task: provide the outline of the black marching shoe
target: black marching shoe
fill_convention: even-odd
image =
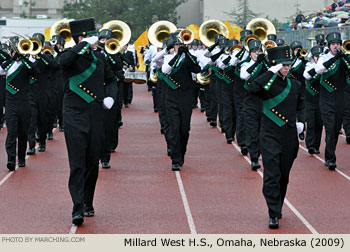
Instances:
[[[180,171],[180,164],[172,164],[172,171]]]
[[[346,143],[349,144],[350,144],[350,136],[346,136]]]
[[[84,219],[83,215],[79,214],[74,214],[72,218],[72,223],[77,226],[79,226],[83,224],[84,223]]]
[[[227,141],[226,139],[227,144],[231,144],[234,140],[233,138],[227,138]]]
[[[251,170],[256,171],[261,167],[259,163],[258,162],[258,161],[253,160],[255,161],[253,161],[252,159],[251,164]]]
[[[85,204],[84,209],[84,217],[91,217],[95,216],[95,214],[93,206],[86,206]]]
[[[245,156],[248,154],[248,150],[246,146],[241,146],[241,153],[244,157]]]
[[[167,150],[167,155],[170,156],[171,156],[171,151],[169,147]]]
[[[315,154],[316,150],[314,147],[310,147],[308,150],[308,153],[311,155]]]
[[[41,152],[45,152],[46,150],[46,146],[42,144],[39,144],[38,151]]]
[[[35,155],[35,148],[33,147],[34,148],[29,148],[27,152],[27,155]]]
[[[164,128],[161,128],[160,131],[161,134],[164,134]]]
[[[333,162],[329,161],[328,164],[328,169],[332,171],[335,170],[336,166],[337,167],[335,162]]]
[[[154,108],[154,112],[157,113],[158,112],[158,108]]]
[[[129,107],[128,104],[125,104],[124,107],[127,108]]]
[[[217,121],[216,120],[213,120],[210,122],[210,126],[215,127],[217,127]]]
[[[118,127],[119,129],[122,125],[123,127],[123,122],[121,121],[119,121],[118,123]]]
[[[15,171],[15,163],[13,162],[8,162],[7,165],[7,169],[8,167],[9,171]]]
[[[102,168],[107,169],[111,167],[109,163],[107,162],[102,162]]]
[[[278,217],[272,217],[274,218],[270,218],[269,221],[269,228],[272,229],[277,229],[279,228],[279,224]]]
[[[329,160],[325,160],[324,165],[328,167],[330,162]]]
[[[18,161],[18,167],[25,167],[26,165],[25,161]]]
[[[305,135],[303,131],[302,133],[299,134],[299,138],[302,142],[305,138]]]
[[[207,118],[207,122],[211,122],[211,120],[208,116]]]
[[[53,133],[48,133],[47,136],[47,140],[53,140]]]
[[[64,128],[61,126],[59,126],[59,132],[64,132]]]
[[[204,108],[201,108],[200,111],[202,113],[205,111]]]
[[[320,154],[320,150],[315,148],[315,154]]]

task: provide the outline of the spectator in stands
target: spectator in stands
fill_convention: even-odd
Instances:
[[[324,28],[323,18],[323,14],[324,13],[320,12],[315,20],[314,28]]]
[[[303,15],[301,11],[299,11],[299,13],[296,17],[295,21],[297,25],[305,21],[305,16]]]
[[[334,0],[334,3],[331,5],[332,9],[333,12],[337,10],[336,9],[344,5],[344,2],[342,1],[338,2],[338,0]]]

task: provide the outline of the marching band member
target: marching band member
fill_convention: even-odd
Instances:
[[[325,165],[328,166],[329,170],[335,170],[336,166],[336,157],[335,152],[339,134],[343,121],[345,101],[344,92],[345,94],[345,88],[347,84],[347,74],[350,68],[349,57],[340,50],[342,41],[340,33],[336,32],[332,32],[327,35],[327,41],[329,49],[329,53],[321,55],[315,67],[316,74],[321,74],[320,104],[321,116],[325,127],[326,135],[325,160]]]
[[[4,114],[5,99],[6,89],[6,75],[1,75],[0,78],[0,130],[1,130],[5,121]],[[5,44],[1,44],[0,42],[0,65],[6,61],[7,60],[11,58],[7,51],[7,45]]]
[[[269,217],[269,228],[279,228],[279,223],[278,219],[282,217],[282,208],[287,189],[290,170],[297,155],[299,147],[298,138],[298,131],[301,131],[303,125],[296,122],[297,111],[301,110],[303,106],[303,98],[301,94],[301,83],[291,78],[287,77],[292,61],[290,55],[290,50],[289,46],[267,48],[269,61],[272,65],[266,72],[252,82],[248,87],[248,92],[256,96],[256,99],[262,99],[263,111],[261,120],[260,139],[260,146],[264,168],[263,185],[263,193],[268,207]],[[261,108],[258,105],[256,108],[258,114]]]
[[[104,133],[104,109],[111,109],[117,94],[117,89],[115,77],[103,54],[94,50],[98,41],[96,34],[95,20],[92,18],[71,21],[69,24],[72,36],[77,45],[63,51],[59,58],[59,63],[64,72],[65,80],[65,90],[63,104],[64,131],[70,167],[69,190],[74,204],[72,214],[72,223],[78,226],[84,223],[84,216],[89,217],[94,216],[93,200],[98,173],[98,167],[103,147]]]
[[[170,154],[172,162],[172,171],[178,171],[183,164],[189,138],[190,124],[192,112],[192,91],[193,87],[192,78],[192,72],[196,73],[200,73],[200,68],[195,57],[189,53],[187,47],[183,46],[183,42],[178,37],[174,42],[174,47],[175,53],[164,58],[164,63],[162,67],[162,71],[164,74],[164,80],[168,86],[167,91],[165,104],[166,110],[166,114],[169,125],[169,133],[168,135],[169,145],[171,152]]]
[[[18,138],[18,167],[25,167],[25,157],[27,145],[28,132],[31,112],[30,110],[29,95],[29,83],[31,78],[37,78],[39,74],[39,70],[37,66],[28,60],[25,55],[20,54],[17,47],[18,43],[18,37],[14,37],[10,39],[12,47],[11,57],[1,64],[0,71],[0,75],[6,75],[6,119],[7,129],[6,148],[8,159],[7,168],[11,171],[15,171],[16,161],[16,143]]]
[[[244,117],[246,140],[246,145],[250,155],[251,161],[251,170],[257,170],[260,166],[258,159],[260,155],[259,141],[259,137],[261,116],[261,111],[257,110],[256,107],[262,108],[262,103],[256,103],[254,98],[250,93],[246,92],[243,104]],[[251,83],[261,75],[269,68],[267,64],[265,58],[265,54],[261,50],[261,40],[251,40],[248,44],[250,61],[242,64],[240,74],[241,79],[245,80],[244,88],[247,90]]]
[[[319,46],[316,46],[311,49],[312,58],[312,62],[307,62],[304,73],[304,77],[306,80],[305,107],[306,105],[306,124],[307,122],[306,138],[305,140],[308,151],[311,154],[318,154],[320,153],[319,149],[321,140],[323,127],[323,123],[321,117],[319,102],[320,84],[320,75],[316,73],[315,68],[320,55],[323,51],[323,47]]]

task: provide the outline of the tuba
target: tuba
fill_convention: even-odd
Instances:
[[[148,38],[150,42],[150,43],[159,48],[161,48],[163,44],[163,40],[168,39],[170,34],[170,33],[174,33],[177,29],[175,25],[172,23],[168,21],[159,21],[153,24],[152,24],[148,31]]]
[[[255,36],[256,35],[264,44],[267,40],[267,35],[270,34],[276,34],[276,30],[274,26],[269,20],[262,18],[257,18],[252,20],[247,24],[246,28],[247,30],[251,30]]]
[[[53,24],[50,30],[50,37],[52,37],[55,35],[61,35],[65,41],[65,48],[73,47],[75,44],[75,43],[71,35],[71,31],[70,29],[69,22],[73,20],[63,19],[62,19]]]
[[[116,39],[118,41],[121,48],[125,45],[129,43],[131,36],[131,32],[130,28],[125,22],[118,20],[111,20],[103,25],[102,29],[110,29],[112,32],[112,38]]]
[[[207,69],[207,70],[200,73],[196,74],[197,80],[200,85],[206,85],[210,84],[210,77],[212,73],[212,69],[210,68]]]
[[[215,43],[215,35],[217,34],[221,34],[228,39],[229,35],[229,31],[225,24],[222,22],[218,20],[208,20],[201,25],[199,31],[199,35],[200,39],[205,46],[209,47]]]

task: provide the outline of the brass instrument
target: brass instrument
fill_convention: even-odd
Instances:
[[[206,85],[210,84],[210,77],[212,73],[212,69],[210,68],[208,68],[204,73],[200,73],[196,74],[197,80],[200,85]]]
[[[249,49],[248,45],[251,40],[259,40],[259,37],[255,35],[251,34],[252,35],[248,35],[243,42],[243,45],[247,52],[248,51],[249,53]]]
[[[191,44],[195,37],[194,34],[191,30],[187,29],[181,29],[179,34],[178,35],[182,40],[185,45]]]
[[[104,50],[109,54],[115,54],[119,52],[122,48],[120,45],[119,41],[117,39],[113,38],[110,38],[112,39],[108,39],[105,43],[105,47]]]
[[[228,29],[224,23],[218,20],[208,20],[201,25],[199,31],[199,35],[200,39],[205,46],[209,47],[215,43],[215,35],[217,34],[221,34],[225,37],[227,38],[229,37],[229,33]]]
[[[177,29],[177,27],[172,23],[168,21],[159,21],[153,24],[152,24],[148,31],[148,38],[150,42],[150,43],[159,48],[162,48],[163,44],[163,40],[168,39],[170,34],[170,33],[174,33]]]
[[[265,49],[272,48],[273,47],[277,47],[277,43],[271,40],[269,40],[265,42],[264,45]]]
[[[33,49],[33,42],[29,39],[21,39],[18,44],[17,46],[18,50],[19,53],[23,55],[30,54],[31,54],[31,53]]]
[[[307,49],[301,49],[300,53],[300,57],[304,57],[308,56],[309,52]]]
[[[154,72],[153,74],[151,71],[150,76],[150,81],[153,83],[157,83],[158,79],[158,72]]]
[[[243,46],[238,44],[236,45],[234,45],[231,49],[231,51],[239,50],[239,51],[243,49]]]
[[[71,33],[69,23],[69,22],[73,20],[63,19],[62,19],[53,24],[50,30],[50,37],[52,37],[55,35],[61,35],[65,41],[65,48],[67,48],[71,47],[75,45],[75,43],[71,35]]]
[[[350,54],[350,40],[347,40],[343,42],[342,47],[342,48],[346,54]]]
[[[264,44],[267,40],[267,35],[270,34],[276,34],[276,30],[274,26],[269,20],[262,18],[257,18],[252,20],[247,24],[246,28],[247,30],[251,30],[255,36],[256,35]]]
[[[102,29],[110,29],[112,32],[112,38],[117,39],[121,48],[125,45],[129,43],[131,36],[131,32],[130,28],[125,22],[118,20],[111,20],[103,25]]]
[[[35,55],[39,54],[42,50],[42,45],[41,41],[37,38],[36,38],[30,37],[32,38],[29,38],[33,44],[33,48],[31,52],[30,53],[31,55]]]
[[[43,46],[41,50],[41,51],[43,54],[50,53],[52,55],[54,55],[55,54],[54,49],[50,46],[46,45],[48,46]]]

